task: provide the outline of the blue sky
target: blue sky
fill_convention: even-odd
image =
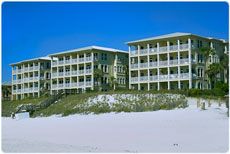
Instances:
[[[2,4],[2,81],[11,81],[11,68],[9,64],[26,59],[43,56],[56,52],[92,45],[96,45],[127,50],[128,46],[124,43],[133,40],[175,32],[188,32],[200,35],[228,39],[228,4],[224,2],[134,2],[83,2],[35,2],[6,2]]]

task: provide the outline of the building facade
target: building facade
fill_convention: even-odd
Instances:
[[[51,64],[51,94],[57,93],[59,91],[63,90],[67,93],[80,93],[89,90],[95,90],[106,91],[110,89],[123,88],[128,87],[128,52],[115,49],[95,46],[91,46],[87,47],[63,52],[61,52],[49,55],[51,58],[52,63]]]
[[[10,99],[15,100],[22,99],[30,97],[39,97],[43,94],[49,92],[50,88],[50,81],[51,75],[50,77],[51,59],[48,57],[43,57],[39,58],[31,59],[12,64],[11,63],[12,69],[12,98]]]
[[[225,42],[225,41],[212,38],[203,37],[189,33],[173,33],[170,34],[128,42],[127,43],[129,46],[129,89],[148,90],[173,89],[189,89],[193,88],[202,89],[210,89],[211,86],[206,74],[205,75],[206,70],[211,63],[220,63],[220,58],[227,50],[228,43]],[[214,54],[211,54],[206,57],[201,52],[206,49],[214,51]],[[221,74],[217,77],[221,80]]]

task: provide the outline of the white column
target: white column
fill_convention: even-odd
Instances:
[[[72,60],[72,55],[70,55],[70,88],[72,88],[72,62],[71,64]]]
[[[171,42],[167,41],[167,52],[169,52],[170,48],[170,43]]]
[[[91,77],[91,86],[92,84],[91,90],[94,90],[94,59],[91,64],[91,68],[92,72]],[[94,58],[94,54],[92,50],[91,55],[93,60]]]
[[[177,40],[178,48],[178,56],[177,54],[178,58],[178,64],[180,64],[180,40]]]
[[[181,89],[181,85],[180,82],[181,84],[180,77],[180,66],[178,66],[178,89]]]
[[[52,96],[53,92],[52,94],[53,87],[52,89],[53,83],[52,82],[53,78],[53,74],[51,73],[53,73],[52,68],[53,70],[53,57],[51,57],[51,71],[50,84],[50,90],[51,88],[50,93]],[[58,73],[58,70],[57,71]]]
[[[129,45],[129,89],[131,89],[131,59],[130,54],[131,56],[131,47]]]
[[[140,90],[140,72],[139,67],[140,69],[140,55],[139,57],[140,49],[140,45],[138,45],[138,90]]]
[[[192,87],[192,70],[191,57],[191,40],[192,39],[188,38],[188,48],[189,52],[188,50],[189,56],[189,89],[193,88]]]
[[[11,92],[12,92],[11,96],[11,100],[13,100],[13,96],[14,96],[13,92],[14,88],[13,90],[14,85],[13,80],[13,74],[14,66],[12,64],[12,72],[11,76],[12,74],[11,79]]]
[[[149,60],[150,62],[149,58],[150,60],[149,55],[149,44],[147,44],[147,50],[148,54],[147,55],[148,69],[147,68],[148,78],[147,89],[149,92],[150,88],[150,74],[149,71],[150,73],[149,66]]]

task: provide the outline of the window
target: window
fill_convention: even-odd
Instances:
[[[94,65],[94,69],[98,69],[98,65]]]

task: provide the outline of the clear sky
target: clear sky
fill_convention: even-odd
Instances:
[[[109,47],[128,50],[128,46],[124,42],[175,32],[187,32],[205,36],[209,36],[228,40],[228,4],[224,2],[145,2],[80,2],[8,2],[2,3],[2,81],[11,81],[11,68],[9,64],[23,60],[47,55],[51,53],[71,49],[87,46],[94,45]]]

